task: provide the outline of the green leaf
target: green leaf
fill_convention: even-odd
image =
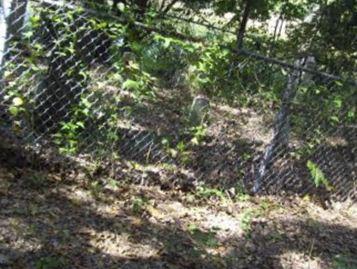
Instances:
[[[347,118],[349,119],[353,119],[355,116],[355,111],[351,110],[349,110],[347,114]]]
[[[340,122],[339,121],[339,118],[336,116],[332,116],[331,115],[330,120],[336,123]]]
[[[18,107],[14,106],[11,106],[9,109],[9,111],[12,116],[16,116],[19,112],[19,111]]]
[[[325,176],[323,172],[316,164],[309,160],[307,162],[307,166],[309,170],[314,183],[316,187],[318,187],[322,186],[326,188],[326,190],[330,191],[333,190],[333,187],[329,181]]]
[[[195,137],[191,139],[191,143],[194,145],[199,145],[199,142],[197,137]]]
[[[35,16],[30,17],[30,22],[33,24],[39,23],[41,20],[41,19],[39,15]]]
[[[91,107],[91,103],[89,102],[87,98],[82,98],[82,103],[86,108],[90,108]]]
[[[166,50],[171,44],[171,39],[167,38],[166,39],[165,37],[163,46]]]
[[[343,86],[342,82],[338,81],[335,81],[335,84],[338,86],[342,87]]]
[[[12,101],[13,105],[16,107],[22,106],[24,104],[23,100],[19,97],[15,97]]]
[[[136,81],[129,79],[127,80],[123,83],[123,87],[124,89],[133,90],[139,90],[140,88],[140,83]]]
[[[84,129],[85,127],[83,122],[77,122],[77,126],[78,126]]]
[[[337,98],[333,101],[336,108],[341,108],[342,106],[342,100],[338,98]]]
[[[23,35],[26,39],[30,39],[33,35],[33,32],[31,31],[27,31],[29,32],[25,32]]]

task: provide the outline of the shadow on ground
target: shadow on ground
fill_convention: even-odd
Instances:
[[[88,179],[85,175],[74,175],[65,171],[52,172],[48,164],[40,163],[35,167],[27,162],[17,165],[2,159],[1,167],[0,216],[0,268],[168,268],[331,268],[335,257],[342,255],[353,269],[356,265],[353,254],[357,253],[356,228],[340,220],[333,220],[329,223],[322,219],[310,217],[306,212],[301,212],[278,206],[283,212],[273,216],[253,214],[249,217],[250,208],[241,208],[243,202],[234,204],[232,216],[241,217],[241,225],[249,223],[249,228],[222,237],[218,236],[223,231],[202,229],[199,224],[187,225],[187,218],[192,218],[191,213],[183,213],[169,219],[158,209],[168,203],[174,203],[176,211],[181,207],[196,210],[205,206],[184,199],[186,194],[179,192],[163,192],[158,190],[125,185],[109,190]],[[217,218],[221,210],[218,202],[217,210],[212,217]]]

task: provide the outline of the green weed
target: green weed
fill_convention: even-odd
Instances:
[[[309,170],[314,183],[316,188],[320,187],[321,186],[325,188],[325,189],[329,191],[333,190],[333,186],[325,176],[323,172],[316,164],[309,160],[307,162],[307,166]]]
[[[226,199],[226,197],[224,191],[219,189],[202,186],[198,187],[196,192],[195,194],[197,198],[201,199],[205,199],[218,198],[222,200]]]
[[[252,223],[253,219],[259,215],[259,213],[257,209],[247,209],[242,215],[242,216],[240,220],[240,225],[243,231],[248,235],[251,233],[252,229]]]
[[[189,226],[188,224],[188,230],[191,235],[194,239],[199,245],[211,248],[214,248],[218,246],[220,244],[219,243],[215,237],[217,232],[211,231],[206,232],[201,230],[194,224],[190,224]]]
[[[42,258],[36,262],[36,269],[59,269],[66,268],[68,265],[66,260],[62,257],[56,257],[48,256]]]
[[[137,215],[139,215],[144,211],[145,207],[148,203],[148,199],[145,197],[137,197],[139,198],[135,198],[132,202],[132,212]]]
[[[333,269],[357,269],[357,259],[354,258],[349,255],[342,254],[344,255],[339,254],[334,257],[333,264]]]

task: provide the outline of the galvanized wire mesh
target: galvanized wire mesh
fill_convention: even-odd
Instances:
[[[159,63],[159,57],[173,57],[163,55],[158,39],[146,37],[147,51],[146,55],[138,55],[135,50],[126,48],[127,38],[123,30],[132,26],[117,20],[112,16],[96,16],[95,12],[71,5],[60,5],[51,1],[14,1],[14,6],[4,9],[2,15],[2,34],[0,108],[2,130],[9,130],[27,144],[58,148],[63,154],[73,154],[82,158],[98,159],[110,164],[110,177],[120,180],[129,179],[142,184],[162,184],[160,186],[187,188],[197,185],[204,184],[229,190],[240,188],[248,192],[279,194],[321,192],[335,199],[356,199],[356,164],[357,132],[354,113],[356,101],[354,92],[355,84],[341,82],[333,76],[308,71],[308,58],[299,59],[290,65],[285,65],[246,53],[239,56],[233,51],[228,52],[230,61],[215,62],[223,69],[221,74],[211,77],[218,86],[207,89],[211,96],[208,117],[202,125],[190,125],[190,108],[193,97],[187,82],[190,76],[196,78],[203,75],[201,82],[212,74],[190,73],[186,59],[197,51],[189,53],[177,46],[173,46],[174,56],[172,63],[154,72],[157,79],[153,79],[146,71],[140,57],[146,57],[155,63]],[[133,31],[140,36],[140,27]]]

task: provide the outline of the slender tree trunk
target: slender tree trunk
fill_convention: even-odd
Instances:
[[[146,12],[149,7],[149,0],[137,0],[136,3],[138,7],[139,10],[138,11],[139,18],[137,18],[141,21],[143,18]]]
[[[20,37],[22,28],[23,28],[26,15],[27,5],[27,0],[0,0],[1,5],[0,20],[0,75],[2,73],[4,65],[8,51],[10,43],[17,39]],[[2,80],[2,75],[1,75],[0,80]]]
[[[249,19],[249,16],[251,11],[252,1],[250,0],[246,0],[245,2],[245,6],[242,17],[239,30],[238,29],[237,40],[237,49],[239,50],[243,48],[244,38],[246,30],[247,23]]]
[[[8,14],[9,8],[6,4],[5,0],[1,0],[0,15],[0,124],[6,117],[6,111],[4,103],[5,102],[4,95],[5,95],[4,88],[3,77],[4,69],[3,71],[4,63],[4,57],[7,50],[6,46],[7,28],[7,23],[6,18]]]
[[[27,5],[28,0],[12,0],[11,3],[10,13],[8,17],[8,34],[11,39],[13,38],[17,39],[20,37],[22,28],[23,28],[26,15]]]
[[[1,5],[0,12],[0,116],[2,117],[6,115],[6,111],[2,107],[4,100],[5,91],[4,90],[4,84],[3,77],[5,66],[6,61],[8,57],[10,47],[12,42],[20,38],[22,28],[23,28],[26,15],[27,5],[27,0],[0,0]]]
[[[277,40],[280,35],[281,27],[283,23],[282,16],[282,14],[280,14],[276,21],[274,31],[273,37],[271,42],[269,51],[269,55],[272,56],[274,52],[275,46]],[[278,32],[278,27],[280,27],[279,30]]]
[[[8,2],[4,0],[1,0],[0,21],[0,64],[1,74],[2,72],[4,56],[7,50],[6,42],[8,29],[7,20],[8,15],[10,10],[10,6]],[[2,77],[0,78],[1,80],[2,78]]]
[[[1,31],[0,44],[0,69],[2,69],[10,43],[20,38],[22,28],[23,28],[26,15],[27,5],[27,0],[15,0],[9,1],[5,0],[1,0],[1,16],[0,21],[1,26],[0,31]]]

